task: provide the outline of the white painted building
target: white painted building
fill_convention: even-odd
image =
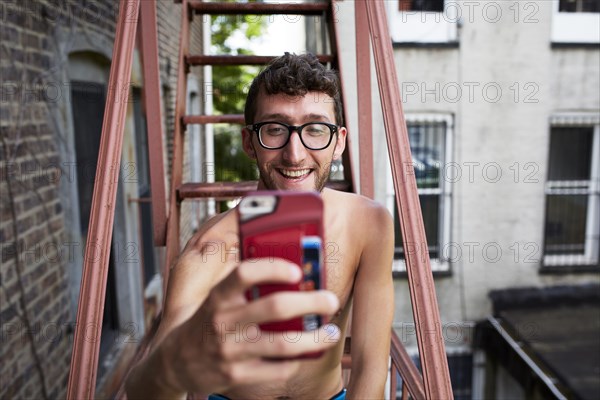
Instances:
[[[449,354],[471,354],[474,325],[493,313],[489,292],[513,288],[571,286],[600,282],[599,247],[600,211],[600,13],[598,2],[580,0],[507,1],[385,0],[395,54],[395,61],[411,143],[415,174],[418,182],[445,339]],[[341,26],[344,91],[349,104],[347,112],[355,165],[358,169],[357,113],[355,52],[354,2],[339,1],[337,16]],[[394,267],[396,294],[395,328],[408,350],[416,352],[416,335],[399,243]],[[383,124],[380,115],[373,120],[376,198],[394,212],[393,187],[390,174]],[[373,83],[374,113],[380,113],[377,86]]]

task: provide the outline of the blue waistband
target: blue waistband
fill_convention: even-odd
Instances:
[[[345,400],[346,396],[346,390],[345,388],[340,391],[340,392],[333,396],[330,400]],[[208,400],[231,400],[226,397],[218,394],[212,394],[208,396]]]
[[[346,396],[346,388],[343,388],[339,393],[333,396],[330,400],[345,400]]]

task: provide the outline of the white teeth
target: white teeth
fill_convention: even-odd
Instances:
[[[310,171],[310,169],[297,170],[283,170],[283,169],[279,171],[284,175],[288,177],[296,178],[304,175],[309,173]]]

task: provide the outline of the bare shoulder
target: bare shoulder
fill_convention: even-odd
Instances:
[[[229,210],[208,220],[188,242],[177,263],[173,268],[174,278],[194,280],[200,278],[213,282],[224,273],[225,266],[235,261],[236,252],[238,245],[238,237],[237,222],[235,210]]]
[[[231,244],[237,240],[237,223],[235,210],[233,209],[214,216],[203,224],[200,228],[187,243],[184,250],[184,253],[194,250],[199,251],[206,251],[206,245],[215,242],[224,242]]]
[[[324,200],[327,207],[336,209],[343,213],[343,217],[354,224],[365,224],[360,228],[377,230],[386,229],[393,229],[393,220],[388,210],[380,203],[366,197],[358,194],[326,189],[323,193]]]

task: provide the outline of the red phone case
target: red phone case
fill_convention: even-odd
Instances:
[[[250,194],[246,197],[251,200],[255,196],[274,196],[274,209],[249,216],[238,209],[238,215],[241,255],[242,259],[259,258],[283,258],[301,266],[303,255],[301,241],[303,237],[312,236],[317,236],[321,238],[321,256],[323,252],[323,229],[322,225],[323,211],[322,198],[315,192],[264,191]],[[269,284],[259,285],[248,292],[247,296],[249,300],[279,291],[294,291],[303,290],[302,281],[297,284]],[[295,318],[290,320],[260,324],[261,329],[267,331],[304,331],[304,318]],[[320,286],[314,289],[324,289],[326,273],[321,257],[319,276]]]

